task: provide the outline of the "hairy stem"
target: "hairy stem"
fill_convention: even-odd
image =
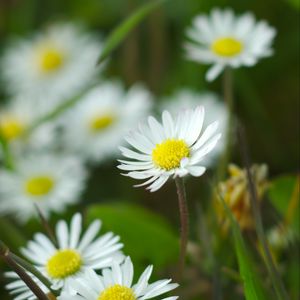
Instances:
[[[177,191],[179,207],[180,216],[181,230],[180,251],[179,268],[179,275],[181,278],[185,265],[185,264],[187,249],[189,230],[189,216],[187,203],[185,190],[184,183],[182,178],[176,177],[175,180]]]

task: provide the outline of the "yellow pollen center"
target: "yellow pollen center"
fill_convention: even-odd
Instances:
[[[81,267],[82,263],[81,257],[76,251],[68,249],[64,250],[60,250],[55,253],[48,261],[46,267],[47,272],[49,276],[55,279],[63,279],[72,275],[73,275],[79,271]]]
[[[62,53],[56,49],[52,49],[50,48],[43,50],[40,54],[39,63],[40,67],[43,72],[48,73],[52,71],[54,71],[60,68],[62,65],[64,61],[64,58]]]
[[[27,180],[25,184],[25,189],[28,194],[32,196],[43,196],[47,194],[53,189],[54,185],[54,180],[49,176],[36,176],[38,177],[33,177]]]
[[[10,118],[3,119],[0,123],[0,132],[3,137],[8,141],[14,140],[15,139],[21,136],[25,128],[24,129],[24,124],[21,123],[18,119],[13,117],[8,117]]]
[[[211,48],[214,53],[221,56],[229,57],[234,56],[240,53],[243,49],[243,43],[238,40],[234,38],[230,37],[224,37],[216,40],[212,43]]]
[[[172,139],[168,139],[163,142],[159,144],[158,143],[152,152],[152,159],[155,165],[159,167],[168,171],[172,169],[180,167],[180,163],[183,158],[189,157],[190,153],[190,150],[186,143],[182,140]]]
[[[132,289],[125,286],[122,286],[117,284],[115,285],[110,287],[106,289],[102,292],[97,300],[135,300],[138,298],[136,298]]]
[[[98,132],[107,128],[114,122],[115,118],[113,115],[106,114],[108,115],[97,116],[91,119],[90,123],[89,124],[90,129],[94,132]]]

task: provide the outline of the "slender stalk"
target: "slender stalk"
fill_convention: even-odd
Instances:
[[[185,265],[185,264],[187,249],[189,230],[189,216],[187,203],[185,190],[184,183],[182,178],[176,177],[175,180],[177,191],[179,206],[180,217],[181,227],[180,253],[179,264],[179,275],[181,278]]]
[[[7,140],[5,138],[1,133],[1,130],[0,133],[0,143],[2,150],[3,156],[3,160],[6,168],[10,170],[13,170],[14,168],[14,163],[12,154],[10,150],[9,144]]]
[[[240,125],[238,132],[238,135],[241,152],[242,158],[244,162],[248,181],[248,187],[250,195],[250,200],[254,218],[255,220],[256,231],[263,250],[264,256],[264,260],[266,264],[269,275],[272,281],[273,288],[276,294],[278,299],[283,300],[290,299],[287,293],[277,270],[274,262],[272,256],[265,234],[263,226],[262,217],[260,211],[258,197],[256,188],[251,172],[250,167],[251,165],[247,145],[244,130]]]
[[[224,72],[223,79],[223,96],[226,107],[227,107],[228,115],[227,125],[225,135],[225,150],[220,162],[218,170],[218,179],[221,180],[225,177],[226,169],[231,157],[231,149],[233,137],[234,115],[234,109],[233,86],[233,79],[231,67],[227,67]]]
[[[20,266],[13,258],[8,247],[0,241],[0,255],[6,263],[9,266],[17,273],[20,278],[28,287],[34,294],[39,300],[49,300],[49,299],[40,288],[33,280],[30,275],[28,275],[23,267]]]

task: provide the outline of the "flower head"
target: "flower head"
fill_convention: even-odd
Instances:
[[[122,142],[124,134],[133,126],[135,126],[148,111],[151,103],[151,97],[149,92],[141,86],[135,85],[126,92],[119,82],[108,82],[100,85],[88,92],[79,104],[62,118],[63,130],[63,139],[66,145],[70,147],[70,151],[74,151],[79,155],[85,159],[98,162],[116,155],[118,145]]]
[[[84,234],[82,234],[82,220],[81,216],[78,212],[72,218],[69,229],[66,222],[62,220],[57,223],[56,228],[56,237],[58,245],[54,245],[52,241],[43,234],[39,233],[35,235],[33,240],[29,242],[26,248],[21,249],[22,254],[33,263],[52,283],[54,289],[58,289],[62,288],[64,291],[69,289],[70,279],[79,278],[84,274],[87,269],[97,270],[111,266],[114,261],[119,263],[124,259],[123,255],[119,250],[124,246],[119,243],[119,237],[110,232],[98,237],[97,236],[102,224],[98,219],[90,225]]]
[[[188,174],[195,176],[200,176],[205,172],[206,168],[200,164],[208,153],[216,146],[221,134],[215,134],[218,127],[217,121],[209,125],[201,135],[204,118],[204,107],[198,107],[193,110],[185,110],[179,113],[175,121],[168,111],[164,111],[162,115],[162,125],[153,117],[148,117],[148,124],[140,124],[139,129],[129,134],[125,139],[136,150],[131,150],[124,147],[120,147],[122,154],[132,160],[118,160],[122,163],[118,166],[120,170],[129,171],[126,175],[136,179],[148,179],[139,186],[150,184],[148,188],[152,192],[157,190],[167,181],[170,176],[177,176],[182,177]]]
[[[210,16],[200,15],[193,20],[193,25],[187,30],[187,36],[191,41],[186,43],[185,46],[187,53],[187,57],[191,60],[206,64],[213,64],[206,77],[209,81],[214,80],[222,71],[227,66],[237,68],[241,66],[254,66],[260,58],[267,57],[272,54],[271,45],[276,32],[274,28],[270,27],[265,21],[256,22],[254,16],[250,13],[243,14],[242,16],[236,17],[233,12],[229,9],[222,10],[218,9],[213,9]]]
[[[38,34],[34,38],[27,40],[21,40],[17,41],[5,51],[2,61],[1,68],[8,92],[13,95],[27,95],[52,107],[59,101],[67,99],[77,94],[80,89],[90,82],[92,78],[96,73],[96,64],[97,58],[101,49],[101,43],[93,36],[84,32],[80,27],[73,24],[62,23],[60,24],[53,24]]]
[[[71,286],[72,290],[76,291],[77,295],[72,297],[73,300],[140,300],[145,300],[154,298],[170,291],[178,287],[179,284],[171,283],[171,279],[162,280],[149,284],[148,282],[152,272],[152,266],[149,266],[140,277],[137,283],[133,285],[133,276],[134,270],[133,265],[129,257],[128,257],[122,265],[114,263],[111,269],[104,269],[101,276],[97,275],[94,271],[87,270],[85,276],[72,281]],[[65,294],[60,297],[60,300],[67,300],[71,299],[69,294]],[[174,300],[179,297],[173,296],[174,297],[161,298],[161,300]]]
[[[222,197],[228,206],[231,210],[242,230],[252,229],[254,227],[254,223],[251,206],[250,197],[251,197],[248,190],[248,183],[246,171],[244,169],[240,169],[238,166],[231,164],[228,168],[230,177],[226,181],[219,183],[219,192]],[[267,177],[268,173],[267,166],[263,164],[264,165],[252,165],[251,171],[260,201],[265,192],[268,185]],[[227,218],[222,206],[216,201],[218,215],[220,223],[222,223],[222,228],[226,231],[229,226],[229,221]]]
[[[81,161],[73,156],[44,154],[33,154],[29,156],[18,157],[15,162],[17,169],[12,171],[10,170],[0,170],[0,214],[13,214],[21,221],[26,221],[32,216],[36,214],[35,204],[37,204],[47,217],[52,211],[59,212],[64,210],[66,206],[79,200],[79,197],[85,185],[86,173]]]

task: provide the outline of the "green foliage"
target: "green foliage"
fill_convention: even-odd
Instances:
[[[124,243],[124,252],[132,257],[135,262],[143,268],[147,263],[154,264],[156,268],[162,267],[175,262],[178,257],[179,243],[178,239],[167,222],[160,216],[142,207],[131,204],[119,204],[98,204],[89,207],[87,213],[87,219],[91,221],[95,219],[101,219],[105,230],[110,230],[119,235],[120,235],[122,243]]]
[[[299,197],[299,177],[290,175],[284,175],[286,176],[281,176],[277,178],[273,181],[268,194],[270,200],[274,206],[277,210],[282,216],[288,224],[291,224],[294,230],[299,231],[300,222],[299,221],[300,216]]]

